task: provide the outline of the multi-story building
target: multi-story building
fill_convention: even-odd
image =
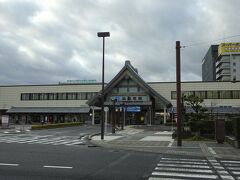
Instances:
[[[205,56],[202,61],[202,80],[205,81],[216,81],[216,60],[218,56],[218,45],[211,45]]]
[[[205,81],[239,81],[240,79],[240,43],[235,42],[237,43],[222,43],[219,45],[212,45],[209,49],[202,61],[202,80]]]
[[[239,81],[240,79],[240,43],[223,43],[219,45],[218,50],[218,57],[216,61],[216,79],[219,81]]]
[[[22,85],[0,86],[0,116],[8,114],[11,122],[25,123],[27,122],[38,123],[42,121],[54,122],[77,121],[90,121],[94,122],[95,119],[100,117],[101,95],[101,83],[92,82],[88,83],[80,83],[76,84],[71,82],[68,84],[30,85]],[[130,61],[126,61],[125,65],[115,77],[105,86],[104,95],[104,103],[106,116],[110,120],[113,115],[113,110],[118,110],[120,120],[124,116],[127,124],[159,124],[160,120],[155,117],[161,113],[161,121],[166,123],[167,116],[168,112],[172,111],[176,105],[176,82],[145,82],[134,67],[131,65]],[[229,82],[182,82],[182,95],[188,95],[192,94],[204,99],[203,106],[213,109],[218,113],[240,113],[240,81]],[[220,107],[227,107],[226,112]],[[117,102],[113,101],[114,98]]]

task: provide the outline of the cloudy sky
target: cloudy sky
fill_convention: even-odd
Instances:
[[[67,80],[95,79],[101,83],[102,49],[102,40],[96,36],[98,31],[107,31],[111,32],[111,37],[106,39],[105,76],[106,81],[111,80],[116,73],[123,67],[125,60],[131,60],[132,65],[136,67],[145,81],[175,81],[175,40],[180,40],[182,45],[187,47],[182,49],[181,53],[182,67],[182,80],[189,81],[201,80],[201,62],[210,45],[225,42],[233,42],[240,41],[240,18],[239,14],[240,0],[234,0],[38,0],[0,0],[0,84],[43,84],[63,82]]]

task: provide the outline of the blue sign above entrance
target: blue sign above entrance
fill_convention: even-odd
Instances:
[[[119,96],[115,96],[115,99],[118,103],[121,99],[121,97]]]
[[[130,106],[132,107],[127,107],[127,112],[140,112],[141,110],[140,106]]]

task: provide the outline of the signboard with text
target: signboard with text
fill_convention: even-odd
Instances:
[[[237,43],[221,43],[218,48],[218,56],[225,54],[240,54],[240,42],[235,42]]]
[[[127,107],[127,112],[141,112],[141,110],[140,106],[129,106],[131,107]]]

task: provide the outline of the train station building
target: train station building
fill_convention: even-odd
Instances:
[[[27,123],[54,122],[66,122],[79,121],[93,123],[99,123],[101,110],[101,83],[90,81],[79,82],[71,81],[67,83],[40,85],[20,85],[0,86],[0,119],[2,115],[9,115],[10,122],[23,124]],[[119,124],[124,119],[125,125],[136,124],[142,124],[146,125],[157,124],[163,124],[173,120],[170,114],[174,114],[176,105],[176,82],[145,82],[143,77],[138,74],[138,70],[132,65],[130,61],[126,61],[123,67],[109,83],[105,84],[104,93],[105,118],[110,123],[114,117]],[[195,81],[193,82],[182,82],[182,95],[188,95],[192,94],[204,99],[203,106],[219,114],[240,114],[240,81],[208,82]]]

